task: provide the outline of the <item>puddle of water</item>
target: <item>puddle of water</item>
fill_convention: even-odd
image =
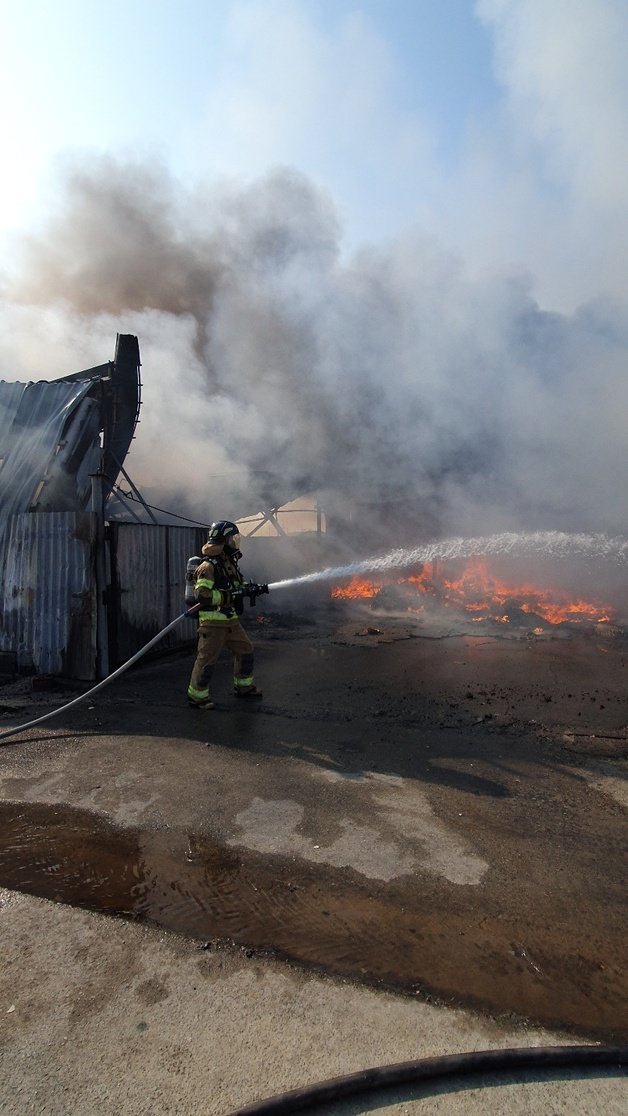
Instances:
[[[551,1026],[566,1026],[611,1040],[628,1039],[628,1021],[616,943],[609,939],[606,956],[593,959],[577,954],[577,972],[572,970],[573,954],[565,955],[564,930],[558,925],[554,939],[526,940],[525,951],[535,964],[526,963],[521,948],[513,948],[513,923],[502,916],[487,917],[476,888],[467,888],[467,900],[446,880],[409,891],[396,884],[360,880],[355,872],[242,849],[224,848],[207,835],[118,829],[98,815],[66,806],[0,802],[0,886],[111,914],[144,919],[191,938],[232,942],[356,980],[422,996],[431,995],[446,1002],[469,1003],[498,1013],[515,1012]]]
[[[131,915],[135,913],[137,898],[143,886],[143,870],[137,834],[119,831],[113,841],[107,826],[100,817],[81,811],[68,811],[67,807],[25,803],[2,803],[0,807],[0,876],[4,886],[58,901],[117,914]]]

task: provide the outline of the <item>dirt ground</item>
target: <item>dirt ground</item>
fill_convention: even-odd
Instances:
[[[626,929],[628,712],[625,685],[628,644],[597,632],[501,638],[450,633],[437,638],[398,619],[338,608],[310,617],[267,613],[260,624],[249,618],[265,700],[253,706],[233,701],[226,660],[215,674],[215,712],[190,711],[183,700],[192,657],[180,655],[139,665],[86,702],[0,745],[0,885],[4,886],[0,1033],[5,1112],[228,1112],[255,1099],[366,1066],[464,1050],[520,1045],[628,1041]],[[531,1085],[430,1097],[429,1112],[537,1112],[627,1111],[626,1078],[583,1083]],[[32,679],[7,679],[0,691],[0,731],[62,704],[77,691],[33,691]],[[394,1100],[386,1111],[416,1111],[407,1098]]]

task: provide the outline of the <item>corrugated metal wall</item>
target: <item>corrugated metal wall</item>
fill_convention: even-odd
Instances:
[[[96,550],[98,536],[96,516],[91,513],[38,512],[17,514],[3,519],[0,534],[0,650],[14,659],[18,670],[52,674],[85,681],[97,680],[99,645],[108,648],[109,673],[125,662],[184,610],[185,569],[189,556],[199,553],[207,534],[203,528],[111,523],[106,531],[105,554],[106,585],[97,585]],[[245,557],[242,565],[246,575],[258,580],[270,580],[302,572],[302,552],[293,551],[287,539],[256,539],[244,540]],[[192,645],[196,635],[196,620],[184,618],[156,647],[157,652]],[[105,631],[98,632],[98,593],[102,593],[106,608]]]
[[[109,631],[109,653],[111,669],[123,663],[152,638],[184,609],[185,573],[187,560],[191,555],[200,553],[200,548],[206,539],[206,530],[200,528],[111,523],[110,527],[111,565],[112,583]],[[158,646],[160,650],[170,650],[193,641],[196,635],[196,621],[185,619],[170,632]]]
[[[91,513],[66,512],[19,513],[5,520],[0,545],[0,596],[2,603],[0,622],[0,650],[14,654],[18,669],[59,675],[84,680],[94,679],[96,669],[96,588],[94,572],[95,518]]]

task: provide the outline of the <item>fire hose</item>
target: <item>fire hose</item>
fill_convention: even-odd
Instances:
[[[589,1046],[575,1045],[558,1047],[535,1047],[480,1051],[424,1059],[371,1068],[349,1075],[331,1079],[285,1093],[232,1111],[228,1116],[284,1116],[336,1103],[344,1099],[400,1087],[434,1082],[439,1088],[451,1092],[468,1084],[469,1078],[491,1075],[525,1075],[527,1080],[540,1079],[549,1072],[555,1075],[560,1071],[575,1070],[580,1076],[584,1072],[599,1073],[603,1071],[625,1072],[628,1065],[628,1047]]]
[[[128,660],[105,678],[87,691],[68,703],[38,718],[0,733],[0,740],[7,738],[48,720],[69,709],[90,697],[121,675],[145,654],[183,619],[192,615],[200,609],[201,605],[197,603],[180,614]]]

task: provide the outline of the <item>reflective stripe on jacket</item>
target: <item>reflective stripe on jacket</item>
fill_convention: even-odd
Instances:
[[[195,586],[196,595],[199,602],[208,607],[202,607],[198,614],[199,623],[226,623],[233,622],[238,616],[236,609],[231,605],[224,604],[224,598],[223,594],[244,586],[248,583],[241,576],[236,564],[230,563],[233,570],[233,575],[227,570],[221,556],[208,559],[199,566]]]

